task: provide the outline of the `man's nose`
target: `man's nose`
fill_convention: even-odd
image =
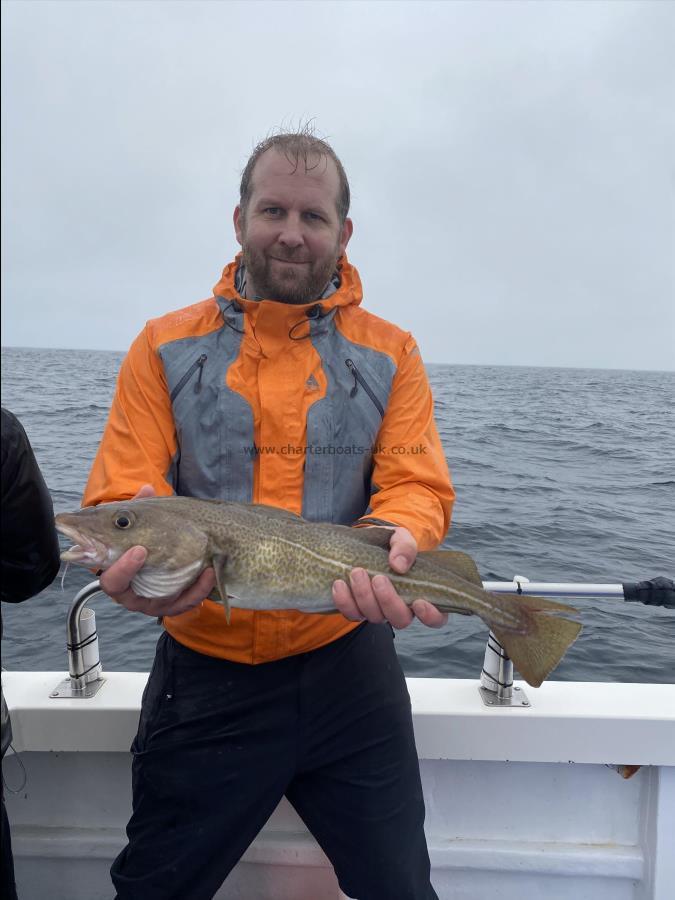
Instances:
[[[285,219],[279,235],[279,242],[285,246],[292,248],[301,246],[304,242],[301,220],[299,216],[292,215],[288,215]]]

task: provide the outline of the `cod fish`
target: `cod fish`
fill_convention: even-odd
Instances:
[[[500,595],[485,592],[474,560],[463,552],[444,550],[420,552],[412,568],[404,575],[393,572],[387,564],[391,530],[383,527],[356,528],[340,525],[310,522],[284,510],[270,506],[178,497],[156,497],[105,504],[55,516],[56,528],[76,544],[60,555],[63,560],[94,568],[108,569],[131,546],[142,545],[148,552],[146,563],[133,579],[132,588],[139,595],[151,598],[177,595],[211,565],[215,569],[218,598],[229,621],[230,606],[252,610],[297,610],[310,613],[336,613],[331,591],[335,579],[347,580],[353,567],[363,567],[369,575],[386,574],[407,605],[422,597],[444,612],[478,616],[492,630],[528,684],[538,687],[557,665],[582,628],[580,624],[561,615],[577,612],[573,608],[544,599],[526,596]]]

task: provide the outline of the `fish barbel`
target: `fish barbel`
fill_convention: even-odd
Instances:
[[[352,568],[363,567],[370,576],[381,574],[388,576],[407,605],[422,597],[443,612],[476,615],[489,626],[529,685],[539,686],[559,662],[582,628],[580,624],[557,614],[577,612],[571,607],[541,598],[486,593],[474,561],[466,553],[444,550],[421,552],[407,574],[397,574],[389,568],[388,557],[391,529],[383,527],[354,528],[341,525],[310,522],[276,507],[180,497],[155,497],[105,504],[55,516],[56,528],[76,543],[61,555],[62,560],[105,570],[130,548],[141,544],[148,552],[146,562],[130,584],[135,592],[144,598],[176,596],[210,566],[215,569],[218,598],[229,621],[229,606],[253,610],[292,609],[312,613],[338,613],[332,599],[332,583],[337,579],[348,580]]]

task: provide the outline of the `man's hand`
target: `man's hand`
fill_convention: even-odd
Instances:
[[[147,557],[147,550],[139,545],[128,550],[108,569],[100,577],[101,588],[117,603],[132,611],[137,611],[153,617],[175,616],[200,605],[204,598],[208,596],[215,586],[215,574],[212,568],[206,569],[194,583],[177,596],[166,598],[148,598],[137,595],[130,587],[131,580],[142,567]],[[135,496],[134,500],[156,496],[152,485],[144,485]]]
[[[346,618],[357,621],[366,619],[373,623],[388,621],[396,629],[406,628],[416,617],[429,627],[439,627],[446,623],[448,616],[423,599],[415,600],[410,608],[398,594],[389,578],[383,575],[376,575],[371,579],[363,568],[354,568],[350,574],[350,585],[341,580],[333,582],[333,599],[337,608]],[[405,527],[395,527],[390,542],[389,564],[391,569],[402,574],[409,570],[417,555],[417,544],[411,533]]]

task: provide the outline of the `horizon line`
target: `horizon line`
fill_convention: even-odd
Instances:
[[[573,365],[569,364],[548,365],[529,363],[498,363],[476,362],[471,363],[461,362],[441,362],[429,360],[424,360],[424,366],[431,366],[502,368],[566,369],[574,370],[613,371],[675,373],[675,367],[671,369],[651,368],[622,368],[614,366]],[[25,350],[48,351],[77,352],[126,354],[128,350],[118,350],[95,348],[71,347],[44,347],[2,344],[0,350]]]

